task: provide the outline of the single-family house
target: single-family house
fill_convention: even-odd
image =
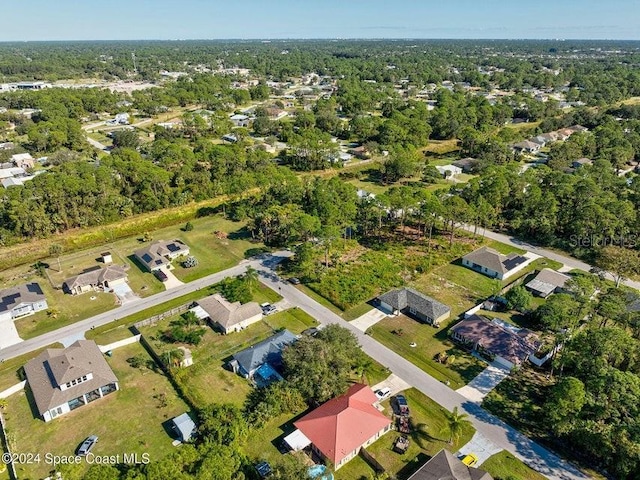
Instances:
[[[180,256],[184,256],[189,255],[190,250],[188,246],[180,240],[177,239],[172,241],[159,240],[142,249],[136,250],[134,253],[135,257],[148,271],[152,272],[169,266],[171,261]]]
[[[563,291],[566,283],[572,277],[548,268],[544,268],[531,280],[525,286],[530,292],[539,297],[545,298],[554,293],[559,293]]]
[[[461,159],[457,161],[452,162],[452,166],[453,165],[461,169],[463,173],[469,173],[473,172],[475,168],[479,165],[479,160],[470,157],[466,157]]]
[[[294,334],[285,329],[254,345],[233,355],[233,359],[229,363],[230,368],[235,372],[246,378],[253,378],[256,371],[266,364],[276,368],[280,367],[282,363],[282,350],[287,346],[295,342],[297,338]]]
[[[391,429],[392,424],[391,420],[380,412],[374,405],[379,401],[369,386],[362,384],[353,384],[345,394],[331,399],[293,423],[297,429],[293,436],[286,437],[285,441],[295,449],[300,449],[303,445],[310,446],[313,452],[333,465],[334,470],[338,470],[357,455],[361,449],[370,445]],[[295,447],[288,442],[289,437]]]
[[[593,161],[591,159],[583,157],[576,160],[572,162],[571,167],[575,169],[577,169],[585,166],[589,166],[593,165]]]
[[[115,115],[114,119],[114,123],[120,124],[123,125],[127,125],[129,124],[130,116],[128,113],[124,112],[125,113],[119,113]]]
[[[33,168],[35,164],[35,161],[32,156],[28,153],[18,153],[20,154],[15,154],[11,156],[11,161],[16,167],[24,169]]]
[[[542,135],[538,135],[529,139],[529,141],[538,145],[542,148],[543,147],[547,144],[548,140],[543,137]]]
[[[470,467],[466,465],[449,451],[442,449],[412,475],[408,480],[493,480],[493,477],[488,473],[478,468]]]
[[[365,146],[360,146],[352,148],[351,148],[346,152],[354,156],[359,159],[367,159],[371,156],[368,150]]]
[[[513,144],[513,149],[518,151],[530,153],[536,153],[541,149],[541,145],[528,140],[527,140]]]
[[[226,134],[222,136],[222,140],[231,143],[235,143],[238,141],[238,137],[236,135],[232,134]]]
[[[14,319],[35,313],[39,311],[46,310],[48,306],[45,295],[38,283],[33,282],[6,289],[0,291],[0,320]]]
[[[113,392],[118,390],[118,380],[95,342],[90,340],[78,340],[69,347],[62,349],[47,349],[35,358],[29,361],[24,367],[27,383],[33,395],[37,411],[45,422],[99,399]]]
[[[524,362],[538,351],[540,345],[537,335],[526,329],[516,327],[496,319],[492,321],[481,315],[473,314],[455,325],[449,332],[453,339],[466,345],[481,354],[489,355],[497,363],[506,368],[510,369]]]
[[[515,253],[511,253],[507,255],[502,254],[491,248],[487,247],[482,247],[462,257],[462,264],[471,269],[490,277],[503,280],[525,267],[529,260],[528,258]]]
[[[581,125],[574,125],[569,127],[567,127],[575,133],[581,133],[586,132],[589,130],[588,128]]]
[[[193,438],[197,432],[197,427],[195,423],[191,417],[186,412],[176,417],[171,420],[171,425],[179,440],[183,443],[189,442]]]
[[[242,114],[235,114],[230,117],[231,122],[237,127],[248,127],[250,122],[250,117],[246,115]]]
[[[78,275],[68,278],[63,284],[63,291],[69,294],[76,295],[96,290],[105,291],[110,291],[117,285],[125,284],[127,280],[127,274],[124,266],[114,264],[103,267],[95,267],[84,271]]]
[[[225,334],[242,330],[252,324],[261,320],[264,315],[260,306],[257,302],[251,302],[243,304],[236,302],[231,303],[218,293],[217,293],[197,301],[197,305],[191,309],[201,320],[207,318]]]
[[[287,116],[289,114],[286,111],[276,107],[267,107],[265,110],[270,120],[275,121],[279,120]]]
[[[379,296],[378,299],[380,306],[383,310],[390,311],[395,315],[402,313],[406,313],[417,318],[422,321],[437,327],[440,322],[449,318],[451,311],[449,307],[418,291],[411,288],[404,287],[399,289],[389,291]]]
[[[456,166],[452,164],[448,165],[440,166],[435,167],[441,175],[445,178],[450,178],[462,174],[462,168]]]

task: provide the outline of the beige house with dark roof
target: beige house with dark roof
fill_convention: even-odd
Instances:
[[[47,349],[35,358],[29,361],[24,367],[27,382],[34,398],[37,410],[45,422],[99,399],[119,389],[118,380],[94,341],[84,340],[78,340],[66,349]]]
[[[74,295],[81,294],[89,291],[102,290],[111,290],[114,286],[126,283],[127,279],[127,274],[124,267],[119,265],[109,265],[105,267],[90,269],[66,280],[63,284],[63,290],[67,293]]]
[[[172,241],[159,240],[142,249],[136,250],[134,254],[136,258],[148,271],[152,272],[169,266],[172,260],[183,255],[189,255],[190,251],[189,247],[182,241],[177,239]]]
[[[215,324],[226,334],[232,332],[239,331],[261,320],[263,316],[262,308],[255,302],[251,302],[244,304],[237,302],[230,303],[221,295],[217,293],[197,301],[197,306],[191,310],[201,319],[209,318],[211,322]]]
[[[507,278],[523,268],[529,263],[530,259],[521,255],[514,253],[504,255],[493,249],[488,247],[482,247],[462,257],[462,264],[471,269],[490,277],[502,280]]]

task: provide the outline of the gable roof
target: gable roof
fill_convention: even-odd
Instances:
[[[443,315],[451,312],[449,307],[418,291],[407,287],[399,289],[392,290],[383,294],[378,297],[380,301],[392,306],[396,310],[402,310],[408,307],[415,309],[416,311],[433,319],[437,319]]]
[[[464,464],[448,451],[443,449],[434,456],[409,478],[409,480],[493,480],[492,476],[483,470],[477,468],[469,467]]]
[[[182,441],[189,441],[194,433],[195,433],[196,427],[195,423],[192,419],[187,413],[184,413],[172,419],[173,426],[178,432],[180,436]]]
[[[526,284],[526,287],[532,290],[548,295],[553,292],[557,288],[563,288],[568,280],[571,280],[569,276],[548,268],[543,268],[536,276],[536,277]]]
[[[16,307],[22,303],[34,303],[46,300],[44,293],[38,283],[34,282],[2,290],[0,292],[0,312],[11,311]]]
[[[331,399],[297,421],[293,423],[323,454],[336,465],[348,455],[391,423],[390,419],[385,416],[372,405],[378,400],[369,386],[362,384],[356,384],[351,386],[345,394]]]
[[[509,255],[504,255],[493,249],[485,246],[466,255],[462,258],[475,264],[503,274],[508,272],[523,263],[527,261],[526,257],[511,252]]]
[[[23,366],[27,380],[32,391],[37,408],[41,415],[53,408],[63,404],[84,394],[111,383],[117,382],[117,378],[106,361],[95,341],[85,340],[78,340],[66,349],[47,349]],[[88,374],[92,374],[93,378],[64,390],[59,389],[60,385]]]
[[[99,267],[87,270],[76,276],[68,278],[63,284],[64,287],[69,290],[90,285],[100,285],[106,282],[113,281],[127,277],[127,275],[124,267],[119,265],[110,265],[103,267]]]
[[[495,321],[491,321],[483,316],[474,314],[455,325],[450,331],[472,342],[481,346],[486,350],[515,364],[519,364],[531,355],[536,352],[539,346],[537,335],[527,329],[514,327],[510,328],[501,325]]]
[[[212,321],[219,324],[226,330],[235,325],[254,316],[262,314],[262,310],[257,302],[249,302],[245,304],[238,302],[229,303],[222,295],[217,293],[203,299],[197,301],[197,303],[207,314]]]
[[[243,369],[245,372],[250,373],[261,365],[267,362],[273,362],[278,363],[281,359],[281,353],[284,347],[295,342],[298,338],[292,333],[285,329],[262,341],[252,346],[233,355],[233,357]]]

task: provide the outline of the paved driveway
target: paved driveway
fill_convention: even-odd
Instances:
[[[493,455],[503,450],[503,449],[494,444],[479,432],[476,432],[468,443],[461,447],[458,453],[459,456],[467,455],[472,453],[478,457],[478,465],[480,465]]]
[[[370,327],[387,317],[388,313],[377,308],[373,308],[373,309],[354,320],[349,323],[361,331],[364,332]]]
[[[113,287],[113,291],[118,298],[121,304],[127,303],[139,298],[127,283],[122,283],[124,284],[117,285]]]
[[[8,319],[0,322],[0,349],[12,345],[14,345],[23,341],[20,337],[14,323],[14,319]]]
[[[503,380],[509,375],[509,371],[495,364],[491,364],[482,372],[478,375],[468,384],[455,391],[472,401],[479,403],[481,403],[485,396],[489,393]]]
[[[165,287],[166,291],[167,290],[178,287],[184,285],[184,283],[177,278],[173,273],[173,272],[165,268],[162,269],[165,274],[166,274],[167,278],[167,280],[163,283]]]

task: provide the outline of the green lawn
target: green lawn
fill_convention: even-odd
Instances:
[[[120,390],[48,423],[34,417],[29,394],[22,392],[9,397],[6,413],[9,434],[16,452],[48,452],[58,455],[72,455],[83,439],[92,434],[98,435],[100,440],[93,452],[97,455],[112,455],[125,453],[149,453],[151,461],[158,460],[174,450],[171,439],[162,424],[189,409],[178,396],[165,376],[148,369],[135,369],[127,364],[126,359],[138,355],[147,355],[143,347],[136,343],[113,351],[113,356],[107,359],[119,380]],[[46,477],[51,467],[43,462],[38,465],[20,465],[17,472],[20,478]]]
[[[456,389],[465,385],[486,367],[484,363],[455,346],[446,333],[449,325],[453,324],[456,320],[441,322],[441,327],[438,329],[403,315],[388,317],[370,328],[370,332],[372,337],[413,363],[435,378],[444,382],[449,381],[451,388]],[[435,362],[435,356],[442,351],[455,356],[454,364],[446,365]],[[417,343],[416,347],[409,346],[413,342]]]
[[[545,477],[529,467],[521,461],[508,452],[504,450],[492,456],[481,465],[481,468],[489,473],[495,478],[507,478],[515,480],[545,480]]]
[[[399,434],[394,431],[389,432],[366,449],[385,469],[390,475],[402,480],[407,478],[419,468],[427,458],[434,455],[439,451],[444,448],[454,452],[469,441],[475,431],[472,426],[466,427],[458,440],[452,446],[448,442],[448,435],[446,431],[446,417],[444,408],[414,388],[404,392],[411,411],[410,420],[414,430],[410,435],[410,446],[406,453],[401,455],[393,451],[393,443]],[[368,477],[374,471],[363,460],[355,460],[350,462],[336,473],[336,480],[350,480]],[[386,408],[384,413],[390,415],[391,411],[388,400],[382,403]]]
[[[315,319],[305,312],[297,307],[293,307],[293,308],[277,312],[263,318],[263,322],[270,326],[273,330],[277,330],[281,328],[285,328],[289,330],[293,333],[298,334],[307,329],[318,325],[318,323]]]

